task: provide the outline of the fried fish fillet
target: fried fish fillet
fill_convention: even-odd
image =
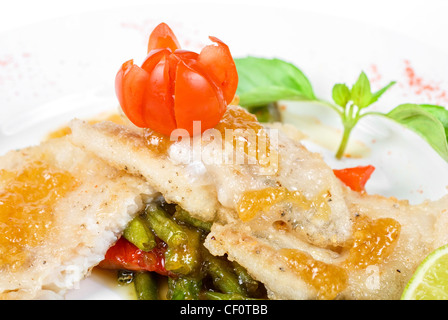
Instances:
[[[68,137],[48,140],[40,145],[10,152],[0,158],[0,299],[38,299],[61,298],[68,289],[75,288],[77,283],[89,273],[90,269],[102,261],[107,250],[117,239],[129,221],[142,209],[144,202],[155,196],[154,190],[143,180],[111,167],[98,158],[93,157],[69,142]]]
[[[73,120],[70,124],[72,134],[70,138],[72,142],[90,153],[103,159],[112,166],[138,176],[144,177],[153,188],[163,194],[167,201],[177,203],[194,215],[204,220],[213,220],[218,206],[216,194],[209,186],[209,182],[204,180],[202,175],[192,167],[184,167],[167,160],[165,156],[167,142],[163,136],[154,136],[146,137],[144,132],[130,126],[119,125],[112,122],[102,122],[92,125],[80,120]]]
[[[239,207],[246,193],[269,187],[274,188],[282,187],[290,192],[287,196],[294,197],[296,201],[290,202],[283,211],[295,225],[294,232],[308,241],[321,246],[337,245],[346,241],[352,232],[352,225],[349,212],[344,199],[340,182],[318,154],[312,153],[289,134],[277,129],[266,131],[272,153],[277,155],[274,171],[262,170],[264,166],[251,162],[250,152],[242,152],[245,159],[241,162],[235,161],[234,155],[235,147],[234,142],[243,139],[250,141],[243,133],[235,133],[234,139],[220,138],[219,133],[227,133],[226,129],[254,129],[265,130],[256,120],[257,119],[238,106],[230,106],[211,141],[207,140],[203,136],[181,141],[174,141],[135,127],[119,125],[111,122],[102,122],[93,125],[80,120],[71,121],[71,141],[76,145],[98,156],[114,167],[127,170],[133,174],[143,176],[153,188],[159,191],[167,201],[177,203],[197,218],[208,221],[227,220],[238,218]],[[193,156],[198,145],[202,146],[201,157],[197,158]],[[256,161],[260,151],[256,149],[254,154]],[[190,155],[186,161],[182,161],[184,155]],[[256,133],[256,139],[261,137]]]
[[[343,247],[327,248],[317,247],[294,236],[289,223],[269,214],[262,214],[248,222],[237,221],[226,225],[215,224],[204,245],[215,255],[226,255],[246,268],[254,278],[264,283],[268,290],[270,298],[277,299],[399,299],[406,284],[423,258],[436,248],[448,243],[446,228],[448,224],[448,195],[437,201],[428,201],[418,205],[411,205],[405,201],[373,195],[362,194],[346,189],[345,196],[355,228],[350,240]]]

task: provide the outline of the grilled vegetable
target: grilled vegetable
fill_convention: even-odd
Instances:
[[[158,282],[156,277],[154,273],[148,272],[137,272],[134,276],[134,285],[136,294],[138,300],[158,300]]]
[[[172,300],[198,300],[200,291],[201,290],[202,282],[200,279],[192,277],[180,277],[176,278],[168,278],[168,288],[167,299]]]
[[[136,246],[140,249],[144,251],[149,251],[156,247],[157,244],[154,233],[151,230],[148,225],[141,216],[138,216],[132,220],[124,231],[123,236],[125,238]]]
[[[214,257],[203,245],[203,240],[210,231],[211,223],[201,221],[192,217],[188,212],[177,205],[168,204],[161,200],[147,206],[143,213],[132,221],[127,228],[123,237],[107,252],[105,260],[100,263],[100,267],[111,269],[119,269],[119,282],[125,284],[133,282],[139,300],[149,300],[158,299],[158,276],[167,276],[168,288],[167,299],[174,300],[194,300],[199,299],[222,300],[246,300],[265,296],[264,286],[252,278],[243,267],[236,263],[231,263],[223,257]],[[155,246],[149,251],[142,250],[143,247],[151,247],[150,240],[155,242]]]

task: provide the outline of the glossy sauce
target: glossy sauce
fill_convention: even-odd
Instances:
[[[401,225],[395,220],[391,218],[382,218],[374,220],[364,217],[359,217],[354,225],[353,244],[349,250],[349,257],[344,263],[347,268],[354,269],[364,269],[371,265],[375,265],[380,263],[392,253],[394,249],[400,233]]]
[[[240,220],[247,222],[254,218],[258,213],[263,211],[266,212],[274,205],[282,202],[289,203],[299,207],[304,210],[314,210],[316,218],[324,219],[328,219],[330,213],[330,209],[328,202],[330,198],[328,193],[317,196],[314,200],[309,200],[298,191],[290,191],[283,187],[269,187],[265,189],[245,191],[242,195],[237,205],[237,210]]]
[[[396,220],[389,218],[381,218],[373,220],[366,217],[359,217],[355,223],[354,228],[353,241],[349,247],[343,249],[348,250],[348,258],[339,264],[330,265],[314,259],[311,255],[296,249],[280,249],[279,253],[282,258],[286,260],[287,266],[292,270],[300,275],[301,279],[314,288],[317,292],[318,299],[334,299],[342,291],[347,287],[348,274],[354,270],[361,270],[366,268],[371,265],[378,265],[384,262],[392,253],[399,237],[401,226]]]
[[[76,179],[69,173],[51,167],[37,160],[21,171],[14,171],[0,170],[0,182],[5,188],[0,190],[0,229],[2,235],[0,239],[0,267],[5,266],[13,270],[19,267],[25,262],[28,255],[28,250],[42,243],[46,238],[53,224],[53,208],[58,199],[62,197],[77,185]]]
[[[147,147],[153,152],[158,155],[166,155],[169,148],[169,147],[175,142],[171,141],[170,137],[157,132],[152,130],[153,129],[145,128],[143,130],[143,136]]]
[[[336,298],[337,294],[342,291],[347,287],[347,281],[348,279],[346,271],[344,268],[313,259],[311,255],[296,249],[280,249],[280,255],[285,259],[288,266],[290,268],[296,273],[300,274],[302,280],[313,287],[317,292],[317,299],[332,299]]]
[[[239,108],[229,107],[228,108],[219,123],[213,128],[220,132],[222,141],[225,142],[226,133],[226,129],[236,130],[239,129],[243,130],[250,129],[256,132],[257,136],[262,135],[261,131],[263,128],[257,121],[256,117]],[[154,152],[160,155],[166,154],[168,149],[174,142],[170,137],[159,133],[148,128],[144,128],[143,131],[143,135],[147,146]],[[233,139],[233,146],[240,149],[247,154],[251,148],[255,147],[250,138],[245,140],[243,135],[239,135],[241,131],[236,132],[237,137]],[[244,142],[240,144],[238,141]],[[238,138],[243,138],[242,140]],[[261,152],[259,152],[260,156]]]
[[[269,165],[269,163],[271,152],[270,140],[264,127],[257,120],[256,116],[239,107],[235,107],[229,106],[226,112],[220,122],[215,127],[221,134],[223,142],[228,139],[232,139],[234,150],[254,157],[260,165]],[[230,132],[227,130],[233,130]]]
[[[265,166],[270,164],[270,155],[271,155],[269,138],[263,126],[257,121],[256,117],[239,107],[229,106],[219,123],[213,128],[219,132],[224,149],[226,140],[233,145],[234,155],[234,163],[240,163],[235,159],[236,155],[248,155],[257,160],[258,164]],[[169,136],[164,135],[145,127],[143,134],[147,147],[160,156],[166,154],[170,146],[174,143]],[[210,141],[204,141],[205,144]]]

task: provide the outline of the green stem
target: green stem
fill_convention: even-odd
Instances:
[[[342,117],[342,121],[344,128],[342,139],[338,149],[335,156],[337,159],[341,159],[343,156],[348,143],[351,132],[354,127],[359,119],[360,115],[359,114],[359,109],[357,109],[357,111],[354,116],[353,114],[354,112],[356,107],[352,104],[351,103],[348,110]]]
[[[342,107],[335,105],[327,101],[319,99],[312,101],[312,102],[327,106],[328,107],[329,107],[339,114],[342,118],[344,116],[344,112],[342,108]]]
[[[337,159],[341,159],[346,149],[350,134],[353,128],[353,126],[344,124],[344,130],[341,142],[337,151],[336,156]]]
[[[341,116],[342,121],[344,128],[342,139],[339,146],[335,156],[337,159],[341,159],[343,156],[348,143],[349,138],[352,131],[358,121],[365,116],[370,115],[377,115],[384,116],[384,114],[380,112],[368,112],[361,114],[361,108],[356,107],[354,104],[350,104],[347,110],[347,106],[343,108],[337,105],[335,105],[327,101],[319,99],[316,99],[314,102],[331,108]]]
[[[382,116],[382,117],[386,116],[386,114],[381,112],[371,111],[372,112],[367,112],[362,114],[362,115],[359,116],[359,119],[363,118],[363,117],[371,115]]]
[[[357,110],[355,117],[353,117],[353,109],[351,105],[349,111],[348,109],[348,114],[342,117],[343,124],[344,126],[344,130],[341,142],[335,157],[338,159],[342,158],[348,143],[349,138],[352,130],[359,120],[364,117],[370,115],[385,116],[385,114],[380,112],[368,112],[360,115],[360,109]]]

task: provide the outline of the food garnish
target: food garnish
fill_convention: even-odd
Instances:
[[[165,23],[161,23],[154,29],[149,38],[147,57],[140,67],[134,64],[132,60],[125,62],[116,75],[115,84],[116,93],[123,112],[134,125],[143,128],[148,128],[168,136],[176,129],[184,129],[193,136],[193,121],[200,121],[201,133],[217,124],[226,110],[227,105],[233,100],[238,83],[238,75],[234,61],[227,45],[216,37],[209,37],[214,44],[204,47],[199,54],[194,52],[181,49],[178,41],[172,30]]]
[[[401,297],[402,300],[448,300],[448,244],[435,250],[427,256],[419,266],[412,277],[409,281]]]
[[[365,192],[365,186],[368,180],[375,169],[375,167],[371,165],[365,166],[359,166],[351,168],[337,169],[332,170],[334,173],[340,180],[354,191],[361,192]]]
[[[442,106],[426,104],[417,104],[409,103],[401,104],[387,113],[364,111],[375,102],[396,83],[392,81],[376,92],[372,92],[370,82],[365,73],[361,73],[354,85],[350,88],[345,84],[334,84],[332,91],[332,98],[334,102],[330,102],[315,96],[311,83],[302,71],[293,64],[277,59],[250,57],[235,59],[239,77],[239,83],[237,93],[241,106],[251,108],[263,106],[281,100],[298,100],[321,104],[334,110],[340,117],[344,129],[341,141],[335,156],[340,160],[343,156],[352,130],[363,117],[370,115],[382,116],[398,123],[420,135],[444,160],[448,162],[448,144],[447,140],[448,124],[448,111]]]

